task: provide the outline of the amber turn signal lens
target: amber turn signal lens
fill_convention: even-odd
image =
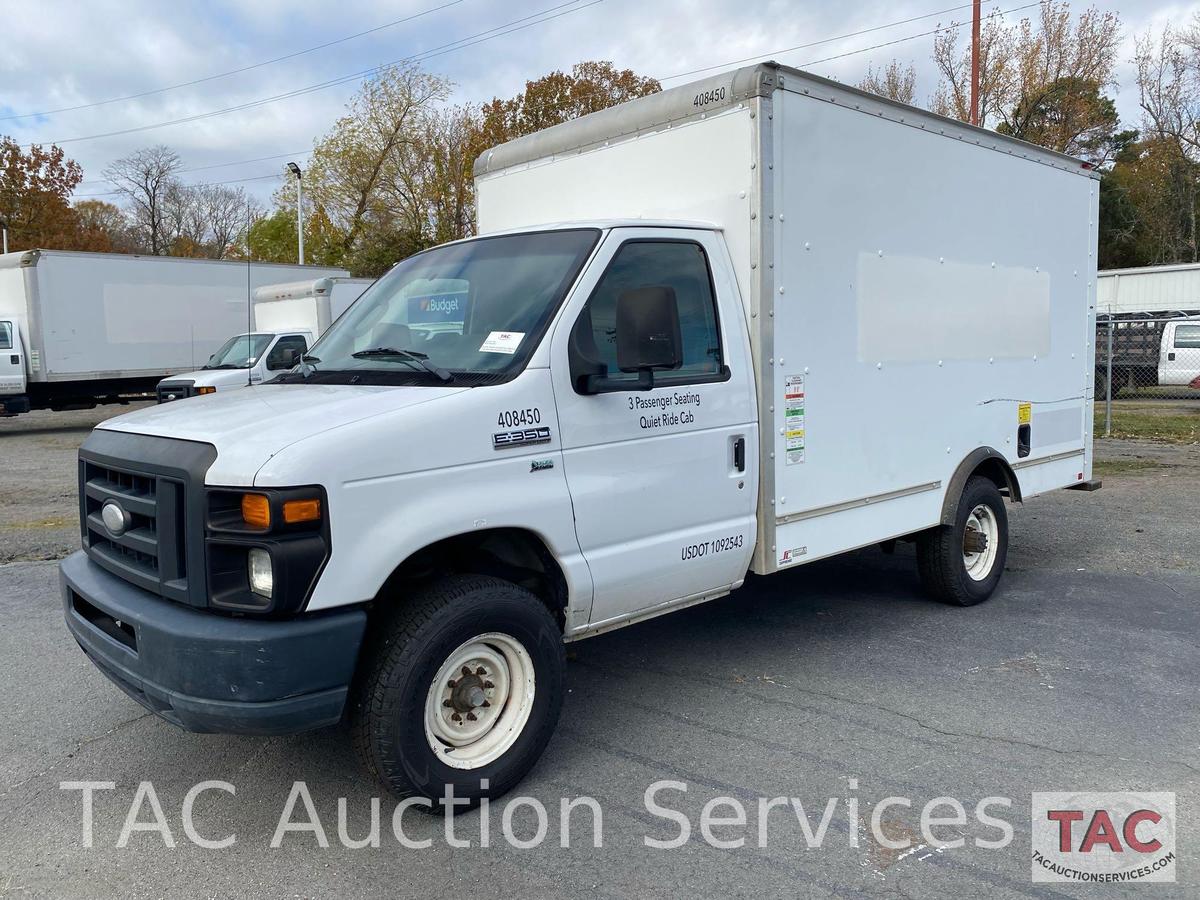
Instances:
[[[266,496],[257,494],[244,494],[241,501],[241,509],[243,521],[248,525],[264,528],[270,527],[271,518],[269,501]]]
[[[212,386],[201,386],[196,389],[196,395],[202,395],[214,393],[216,390],[216,388]]]
[[[291,524],[314,521],[318,521],[321,516],[321,503],[319,499],[287,500],[283,505],[283,518],[286,523]]]

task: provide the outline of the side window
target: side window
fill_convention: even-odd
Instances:
[[[617,364],[616,335],[617,301],[622,294],[641,288],[666,286],[674,291],[679,314],[683,362],[680,368],[659,373],[655,383],[664,385],[718,380],[725,374],[715,302],[707,258],[702,246],[690,241],[630,241],[621,247],[609,265],[577,321],[572,336],[573,347],[586,363],[603,366],[609,378],[637,381],[637,374],[621,372]]]
[[[1200,349],[1200,325],[1184,324],[1178,324],[1175,329],[1174,342],[1174,348],[1179,349]]]
[[[13,348],[11,323],[6,321],[0,321],[0,350],[9,350]]]

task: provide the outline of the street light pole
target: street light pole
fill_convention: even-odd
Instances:
[[[2,251],[4,255],[8,253],[8,222],[0,219],[0,232],[2,232]]]
[[[304,265],[305,260],[304,253],[304,232],[303,207],[302,171],[295,162],[289,162],[286,167],[295,175],[297,182],[297,219],[298,241],[298,260],[300,265]]]

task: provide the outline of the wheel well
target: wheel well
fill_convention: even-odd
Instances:
[[[1007,496],[1010,502],[1022,502],[1020,486],[1016,474],[1005,458],[991,447],[982,447],[972,452],[959,466],[950,480],[944,500],[941,520],[943,524],[954,524],[959,499],[968,479],[973,476],[986,477],[994,483],[1002,495]]]
[[[412,586],[450,573],[491,575],[521,586],[535,594],[555,616],[561,628],[565,628],[565,615],[569,597],[565,577],[554,556],[541,538],[533,532],[517,528],[500,528],[482,530],[443,539],[418,550],[401,563],[386,580],[375,600],[386,603],[389,598],[402,598]]]

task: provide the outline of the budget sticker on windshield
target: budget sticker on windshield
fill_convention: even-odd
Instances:
[[[488,336],[479,349],[482,352],[502,353],[510,355],[514,354],[526,334],[522,332],[507,332],[493,331]]]

